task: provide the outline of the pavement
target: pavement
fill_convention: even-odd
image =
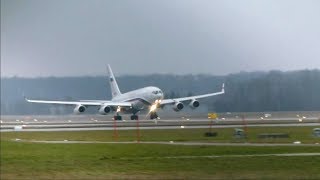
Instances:
[[[299,144],[279,143],[224,143],[204,142],[184,142],[164,141],[139,141],[141,142],[133,141],[121,141],[117,142],[113,141],[71,141],[67,140],[59,141],[52,140],[54,141],[47,141],[41,140],[43,141],[33,140],[26,140],[16,139],[13,141],[24,142],[42,143],[59,144],[89,144],[93,143],[104,144],[138,144],[136,143],[145,144],[159,144],[176,145],[197,146],[201,145],[212,146],[260,146],[258,147],[265,146],[315,146],[320,147],[320,143],[314,144]]]
[[[138,129],[136,128],[145,129],[169,129],[192,128],[206,128],[210,127],[217,128],[225,128],[229,127],[234,128],[248,126],[246,127],[287,126],[320,126],[320,112],[288,112],[264,113],[258,112],[256,113],[230,113],[220,114],[218,119],[210,119],[204,114],[183,114],[179,113],[175,115],[165,115],[161,116],[161,119],[153,120],[147,120],[146,115],[140,115],[140,120],[128,120],[129,116],[123,116],[125,120],[119,121],[114,121],[111,115],[104,116],[100,115],[70,115],[48,116],[1,116],[0,123],[1,125],[0,132],[17,131],[68,131],[91,130],[113,130],[116,128],[119,130]]]

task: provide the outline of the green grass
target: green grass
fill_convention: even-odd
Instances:
[[[251,156],[233,157],[229,155],[251,155],[293,153],[305,153],[320,152],[320,146],[283,146],[261,147],[239,146],[194,146],[150,144],[52,144],[11,141],[17,138],[25,140],[64,140],[113,141],[113,131],[82,131],[80,132],[15,132],[1,133],[1,179],[119,179],[320,179],[320,156],[290,156],[286,157],[270,156]],[[181,129],[179,130],[147,130],[141,131],[141,141],[191,141],[214,142],[230,142],[235,141],[232,137],[233,129],[215,129],[220,134],[216,137],[208,138],[202,135],[207,130],[199,129]],[[295,138],[303,142],[315,143],[320,141],[310,135],[312,127],[305,127],[301,128],[250,128],[248,141],[262,142],[254,136],[260,133],[281,132],[290,132],[293,138],[278,141],[287,141],[291,143]],[[136,131],[119,131],[118,141],[135,141]],[[203,157],[212,155],[223,156],[215,158]],[[188,156],[196,156],[189,159]],[[275,142],[272,140],[262,140],[267,141]]]
[[[252,127],[247,130],[248,134],[247,139],[237,139],[233,138],[233,128],[217,128],[212,130],[218,133],[218,137],[205,137],[204,133],[210,130],[208,129],[183,129],[161,130],[140,130],[140,141],[191,141],[214,142],[241,142],[264,143],[291,143],[295,141],[300,141],[303,143],[320,143],[320,138],[316,138],[312,136],[312,131],[313,127]],[[93,131],[49,132],[9,132],[1,134],[1,139],[4,140],[20,139],[27,140],[68,140],[91,141],[133,141],[137,140],[137,130],[122,130],[118,132],[118,138],[114,138],[114,131]],[[262,133],[288,133],[290,137],[289,138],[261,139],[257,138],[258,134]]]
[[[228,155],[282,153],[313,152],[320,152],[320,147],[232,147],[228,146],[224,147],[216,146],[181,146],[146,144],[51,144],[12,142],[3,141],[1,145],[1,179],[13,179],[39,177],[40,178],[54,178],[58,179],[65,178],[69,179],[110,178],[128,178],[135,177],[139,179],[161,178],[209,178],[213,177],[220,178],[314,178],[320,178],[320,156],[306,157],[276,157],[272,156],[262,157],[237,157],[205,158],[200,156],[211,155]],[[172,159],[163,157],[179,157],[188,155],[199,156],[199,158]]]

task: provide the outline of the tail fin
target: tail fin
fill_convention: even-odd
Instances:
[[[108,64],[107,68],[108,66],[109,80],[109,81],[111,89],[112,97],[113,98],[121,94],[121,93],[117,84],[116,80],[114,76],[111,68],[109,64]]]

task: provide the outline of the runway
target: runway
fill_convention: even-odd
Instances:
[[[214,128],[225,128],[229,127],[233,128],[246,126],[251,127],[280,126],[320,126],[320,112],[285,112],[281,113],[277,112],[277,113],[230,113],[219,114],[219,119],[210,119],[204,114],[188,114],[164,115],[160,116],[162,119],[152,120],[147,120],[146,115],[140,115],[140,121],[130,120],[128,116],[123,116],[125,120],[118,121],[114,121],[111,115],[106,116],[98,115],[72,115],[50,116],[1,116],[1,126],[0,132],[17,131],[64,131],[97,130],[113,130],[116,128],[119,130],[124,130],[135,129],[138,127],[141,129],[167,129],[190,128],[207,128],[210,126]]]
[[[201,145],[212,146],[259,146],[257,147],[264,146],[262,147],[269,146],[315,146],[319,147],[320,145],[320,144],[298,144],[278,143],[225,143],[205,142],[187,142],[159,141],[141,141],[138,143],[143,144],[159,144],[176,145],[197,146]],[[135,144],[139,142],[135,141],[127,141],[117,142],[111,141],[113,142],[99,141],[70,141],[66,140],[62,141],[47,141],[27,140],[21,140],[19,139],[15,141],[24,142],[40,143],[61,144],[89,144],[93,143],[98,144]],[[316,154],[320,155],[320,152]]]

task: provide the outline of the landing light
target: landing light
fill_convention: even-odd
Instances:
[[[121,111],[121,107],[119,106],[118,105],[117,110],[116,112],[120,112]]]
[[[157,106],[157,104],[153,104],[150,108],[150,112],[152,112],[156,110]]]
[[[151,112],[155,111],[160,103],[161,103],[161,98],[160,100],[156,99],[158,100],[155,100],[155,103],[151,105],[150,109],[150,113]]]

